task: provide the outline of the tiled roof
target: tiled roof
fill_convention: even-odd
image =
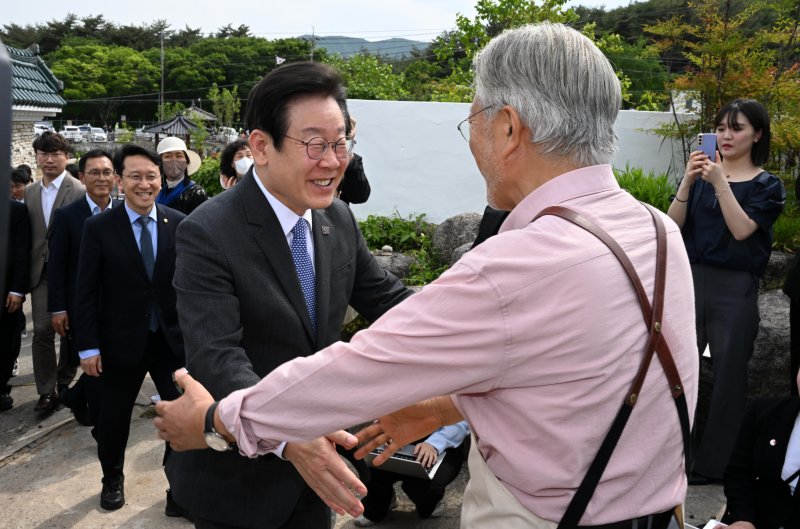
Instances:
[[[168,134],[179,136],[188,134],[199,127],[190,121],[185,117],[181,115],[178,115],[166,121],[149,126],[144,128],[143,132],[147,133]]]
[[[196,106],[194,104],[190,107],[181,111],[181,114],[191,119],[199,120],[204,121],[217,121],[217,118],[214,114]]]
[[[41,58],[29,50],[22,50],[5,45],[11,61],[12,99],[14,106],[31,106],[49,108],[61,108],[66,105],[66,101],[58,94],[63,85],[54,75]]]

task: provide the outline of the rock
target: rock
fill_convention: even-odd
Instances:
[[[467,243],[472,243],[477,236],[478,230],[482,215],[478,213],[463,213],[450,218],[446,220],[437,227],[434,233],[432,242],[434,254],[444,262],[451,262],[454,250],[459,247]]]
[[[416,260],[414,257],[400,253],[392,253],[381,251],[375,257],[376,260],[381,268],[391,273],[400,279],[405,279],[409,274],[410,267]]]
[[[773,251],[770,256],[769,262],[761,279],[761,288],[765,290],[780,289],[782,286],[786,276],[789,263],[793,257],[793,255],[778,251]]]
[[[451,266],[457,262],[463,255],[471,249],[472,242],[468,242],[456,248],[453,252],[450,264]]]

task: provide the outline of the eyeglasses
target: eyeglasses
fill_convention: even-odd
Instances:
[[[102,171],[98,169],[94,169],[86,172],[86,175],[96,178],[102,176],[105,178],[109,178],[116,174],[111,170],[104,170]]]
[[[37,151],[36,156],[44,160],[53,159],[53,160],[58,159],[63,156],[66,156],[66,154],[60,151],[48,152]]]
[[[464,120],[458,124],[457,128],[461,134],[464,139],[469,143],[470,135],[470,129],[472,122],[473,118],[479,114],[493,107],[495,105],[489,105],[474,113],[469,116]],[[469,126],[464,127],[465,123]]]
[[[152,183],[160,179],[160,175],[153,173],[143,175],[136,173],[128,175],[123,175],[123,177],[127,178],[134,182],[140,183],[144,180],[149,183]]]
[[[355,139],[343,137],[335,142],[328,142],[323,138],[317,137],[313,138],[308,141],[304,141],[285,134],[284,136],[288,138],[299,142],[305,145],[308,157],[314,160],[320,160],[324,157],[328,150],[329,145],[333,145],[333,151],[336,157],[340,159],[346,159],[352,151],[356,143]]]

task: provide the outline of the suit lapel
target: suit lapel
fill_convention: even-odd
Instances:
[[[300,283],[291,254],[279,221],[271,206],[256,183],[251,169],[242,181],[227,192],[234,192],[239,194],[243,204],[247,221],[253,228],[253,238],[273,270],[278,283],[284,291],[292,306],[302,321],[308,335],[312,342],[316,342],[311,323]]]
[[[50,219],[48,219],[48,224],[47,232],[48,237],[52,231],[53,225],[52,221],[55,211],[64,205],[65,197],[70,193],[73,186],[73,177],[67,174],[58,190],[50,212]]]
[[[125,208],[120,206],[119,208],[113,208],[107,214],[113,217],[113,221],[120,243],[128,253],[137,270],[147,279],[147,274],[144,265],[139,248],[138,248],[131,224]]]
[[[777,413],[771,414],[767,417],[763,430],[764,434],[760,438],[770,446],[762,446],[761,448],[766,456],[771,475],[780,476],[784,463],[786,453],[796,417],[800,411],[800,398],[794,398],[791,402],[786,405],[781,406]]]
[[[331,255],[333,243],[331,222],[325,210],[312,210],[315,262],[317,325],[317,336],[322,337],[327,336],[327,323],[330,304]]]

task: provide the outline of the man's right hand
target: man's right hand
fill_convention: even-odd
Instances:
[[[80,364],[83,371],[88,375],[96,377],[100,376],[102,372],[102,366],[101,355],[98,354],[94,356],[80,360]]]
[[[66,312],[51,315],[51,323],[54,330],[59,336],[65,336],[69,329],[69,321],[68,316]]]

